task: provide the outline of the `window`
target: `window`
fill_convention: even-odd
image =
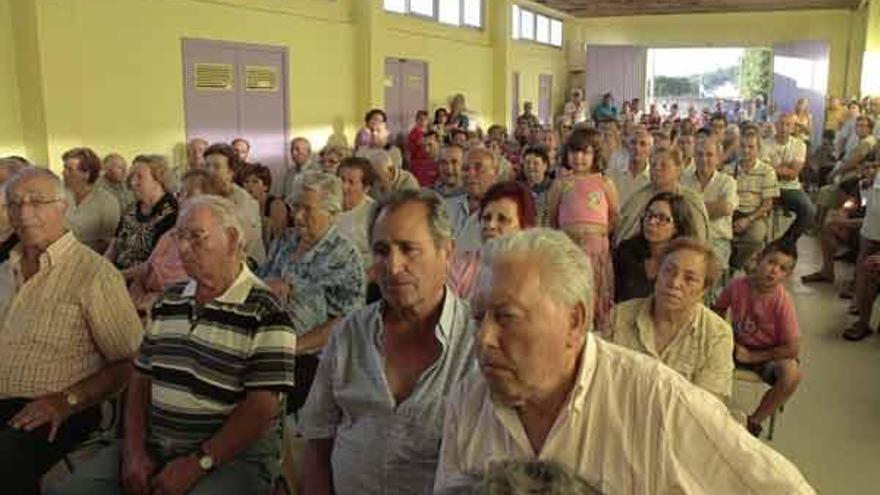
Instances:
[[[514,4],[512,8],[511,31],[511,37],[514,39],[532,41],[542,44],[551,45],[557,47],[562,47],[563,41],[563,25],[562,21],[527,9]]]
[[[482,28],[483,24],[483,6],[484,0],[383,0],[384,10],[399,14],[413,15],[419,17],[426,17],[443,24],[461,27]]]

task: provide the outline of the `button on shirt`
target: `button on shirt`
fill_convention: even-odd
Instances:
[[[715,172],[704,188],[695,172],[683,174],[680,182],[684,186],[702,193],[705,203],[715,203],[722,201],[732,205],[735,211],[739,204],[736,181],[728,175],[722,172]],[[728,240],[733,239],[732,222],[732,215],[726,215],[709,220],[709,240],[723,239]]]
[[[334,439],[331,461],[335,491],[341,494],[397,494],[406,495],[430,493],[437,466],[446,400],[454,385],[475,368],[472,346],[474,332],[467,303],[457,299],[447,287],[439,321],[434,331],[442,347],[440,356],[419,378],[411,394],[403,402],[396,404],[385,378],[385,357],[382,343],[384,303],[380,301],[353,313],[335,330],[325,350],[307,401],[301,412],[302,432],[307,439]]]
[[[789,136],[788,140],[784,143],[780,144],[775,138],[771,138],[764,141],[761,148],[761,158],[766,162],[774,169],[782,163],[787,163],[798,162],[802,164],[805,162],[807,149],[804,141],[793,136]],[[800,189],[801,187],[799,180],[796,176],[794,179],[787,180],[779,179],[778,183],[779,189]]]
[[[733,332],[725,320],[703,305],[699,305],[690,323],[682,329],[662,351],[658,352],[655,345],[656,340],[652,315],[653,297],[627,301],[614,307],[612,311],[612,324],[607,340],[622,346],[653,357],[678,372],[693,384],[724,398],[730,397],[732,390],[733,367]]]
[[[449,398],[441,455],[434,493],[455,493],[486,473],[491,463],[503,460],[540,460],[557,462],[605,494],[810,494],[815,493],[794,466],[782,456],[751,435],[731,418],[726,406],[711,394],[690,384],[677,373],[654,359],[603,341],[588,333],[575,384],[539,452],[534,452],[515,410],[492,401],[485,379],[478,372],[466,378]]]
[[[39,259],[39,270],[26,281],[21,267],[22,260],[18,248],[11,252],[9,260],[0,267],[7,274],[2,279],[6,286],[0,286],[0,293],[5,294],[0,331],[0,398],[19,397],[35,397],[62,390],[102,369],[107,363],[131,357],[136,353],[143,334],[142,326],[126,289],[122,276],[107,260],[76,240],[69,231],[49,246]]]

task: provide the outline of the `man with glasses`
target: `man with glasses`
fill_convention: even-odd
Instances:
[[[10,222],[20,241],[0,269],[0,442],[0,475],[5,493],[39,493],[39,479],[54,464],[88,437],[100,425],[100,402],[122,389],[131,375],[131,361],[142,338],[142,328],[121,276],[109,262],[77,240],[65,226],[68,203],[62,182],[48,170],[34,167],[23,170],[7,183],[7,203]]]
[[[124,440],[101,451],[67,478],[48,488],[49,495],[119,493],[146,494],[266,494],[278,472],[281,444],[282,397],[293,389],[295,334],[288,316],[268,286],[246,267],[244,249],[244,229],[233,202],[216,196],[205,195],[190,199],[178,220],[175,235],[182,263],[191,280],[170,287],[154,307],[150,324],[135,363],[136,372],[129,385],[126,403]]]

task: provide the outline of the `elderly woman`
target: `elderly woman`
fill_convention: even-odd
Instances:
[[[264,246],[268,246],[285,231],[288,226],[289,208],[282,198],[270,194],[272,183],[272,177],[269,168],[260,164],[250,164],[240,173],[244,188],[258,204],[262,217],[262,237]]]
[[[373,168],[374,182],[369,194],[374,200],[378,201],[396,191],[404,189],[420,189],[419,184],[416,178],[408,171],[394,165],[392,157],[386,151],[373,149],[365,151],[360,155],[369,160]]]
[[[551,161],[546,149],[542,147],[528,147],[524,152],[522,172],[526,183],[533,193],[536,211],[536,221],[538,226],[546,227],[550,225],[548,195],[553,181],[549,175]]]
[[[615,307],[612,313],[612,324],[606,340],[654,357],[675,370],[691,382],[724,400],[731,396],[733,372],[733,332],[724,319],[702,304],[707,292],[713,288],[721,272],[720,263],[709,245],[693,238],[679,238],[668,244],[664,251],[652,296],[628,301]]]
[[[350,154],[349,149],[345,146],[330,144],[325,146],[320,153],[320,167],[323,172],[332,175],[336,175],[337,170],[343,159],[347,158]]]
[[[292,226],[271,247],[268,261],[258,272],[280,299],[293,320],[297,336],[297,354],[303,355],[297,359],[297,392],[292,397],[292,407],[296,408],[304,402],[318,363],[316,355],[325,345],[332,329],[339,320],[364,303],[366,294],[366,276],[358,249],[351,240],[341,234],[335,224],[337,215],[342,211],[342,186],[339,178],[319,172],[306,172],[288,199],[291,210]]]
[[[188,276],[181,260],[177,243],[174,238],[176,227],[166,232],[159,240],[146,262],[133,269],[129,289],[129,293],[139,314],[144,315],[148,313],[153,304],[168,286],[188,280]],[[178,197],[181,210],[193,198],[203,195],[222,196],[223,187],[219,180],[203,169],[191,169],[181,178],[181,185]]]
[[[104,255],[120,269],[129,281],[141,268],[135,268],[146,261],[161,236],[175,225],[178,213],[178,202],[170,192],[172,175],[165,158],[159,155],[138,155],[134,160],[128,179],[128,185],[137,200],[122,215],[115,236]]]
[[[480,213],[481,239],[484,244],[493,239],[536,226],[536,217],[535,206],[531,191],[523,184],[512,181],[498,182],[488,189],[480,201]],[[469,299],[478,285],[481,250],[458,253],[454,259],[448,277],[448,284],[459,297]]]
[[[668,243],[676,237],[693,236],[695,230],[689,210],[683,197],[675,193],[663,192],[652,197],[645,208],[641,218],[641,230],[635,237],[623,241],[614,253],[613,262],[615,278],[615,303],[650,295],[659,270],[663,251]]]
[[[102,164],[100,159],[91,148],[74,148],[61,155],[64,164],[63,175],[64,184],[70,195],[72,200],[68,215],[69,226],[79,241],[101,254],[105,251],[113,238],[120,220],[120,203],[109,191],[95,185],[101,173]]]

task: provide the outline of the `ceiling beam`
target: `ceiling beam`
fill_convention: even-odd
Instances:
[[[648,0],[610,1],[576,0],[572,1],[554,0],[544,0],[539,2],[558,10],[564,11],[576,17],[595,17],[697,13],[720,13],[729,12],[822,9],[844,8],[851,9],[858,8],[860,0],[733,0],[711,1],[701,0]]]

